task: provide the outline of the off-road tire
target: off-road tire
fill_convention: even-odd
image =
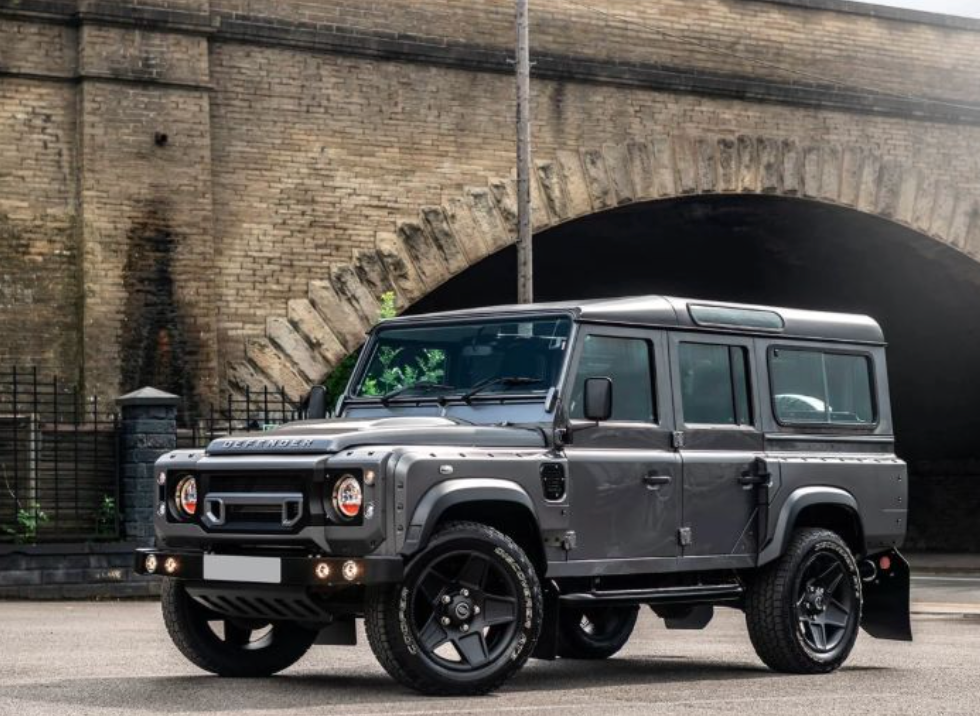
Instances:
[[[569,659],[594,660],[607,659],[621,650],[629,639],[635,626],[639,610],[639,606],[617,606],[613,607],[562,608],[559,617],[558,656]],[[590,632],[583,627],[584,616],[595,629]]]
[[[817,674],[833,672],[843,664],[852,650],[859,629],[862,599],[861,582],[856,562],[848,547],[839,535],[826,529],[804,528],[794,532],[789,545],[782,557],[761,569],[748,586],[745,605],[746,620],[751,642],[762,661],[774,671],[799,674]],[[839,644],[827,653],[820,653],[808,643],[797,613],[798,592],[801,588],[802,570],[811,558],[821,552],[840,560],[844,579],[849,580],[853,596],[853,604],[848,614],[847,626],[843,627]]]
[[[476,522],[451,522],[440,528],[425,548],[408,566],[402,584],[369,588],[367,593],[365,623],[369,644],[382,667],[401,684],[426,694],[443,696],[484,694],[497,689],[524,665],[534,649],[542,627],[543,601],[541,585],[534,567],[523,550],[509,537],[494,528]],[[419,642],[416,614],[412,607],[422,594],[419,582],[440,559],[463,558],[475,552],[490,563],[499,579],[511,579],[515,595],[513,629],[507,628],[511,637],[494,648],[504,650],[481,667],[474,667],[468,672],[452,671]],[[493,650],[485,645],[485,653],[490,654]]]
[[[274,622],[267,639],[268,645],[247,648],[224,641],[208,627],[208,622],[222,618],[189,596],[182,581],[167,578],[163,581],[161,599],[165,625],[176,647],[191,663],[208,672],[225,677],[266,677],[282,671],[295,663],[310,649],[318,633],[289,622]]]

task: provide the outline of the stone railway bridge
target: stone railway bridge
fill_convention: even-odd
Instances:
[[[400,309],[413,311],[514,300],[512,4],[503,0],[138,0],[0,0],[0,364],[28,363],[84,381],[87,390],[108,396],[148,383],[205,401],[279,384],[296,400],[358,346],[377,314],[380,293],[395,290]],[[892,342],[892,376],[901,449],[916,465],[919,505],[966,523],[977,506],[980,447],[975,437],[980,386],[980,57],[980,22],[835,0],[660,0],[552,0],[532,4],[534,178],[532,184],[539,297],[546,299],[657,292],[869,312],[881,319]],[[926,546],[942,543],[939,527],[919,534]]]

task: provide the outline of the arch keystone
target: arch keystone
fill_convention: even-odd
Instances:
[[[259,371],[269,378],[274,385],[281,386],[286,396],[293,402],[300,402],[305,396],[309,389],[309,383],[300,376],[290,363],[288,359],[282,354],[266,339],[249,339],[246,343],[246,355],[249,362]]]
[[[605,144],[602,149],[603,159],[610,182],[613,200],[616,205],[623,205],[634,201],[636,193],[633,183],[628,149],[625,144]]]
[[[565,193],[569,214],[568,219],[591,213],[592,207],[587,180],[579,152],[568,150],[560,150],[555,153]]]
[[[337,337],[349,353],[354,350],[363,342],[365,329],[362,319],[358,316],[350,305],[338,295],[332,282],[325,280],[315,280],[308,283],[308,299],[323,319],[328,322]]]
[[[592,209],[598,210],[610,208],[616,204],[612,188],[605,165],[604,157],[600,149],[585,149],[581,151],[582,164],[591,201]]]
[[[486,242],[492,252],[511,244],[511,238],[497,209],[489,188],[477,188],[468,190],[472,213],[475,223],[483,234]]]
[[[421,209],[422,222],[432,240],[433,244],[440,253],[451,274],[455,274],[468,266],[468,261],[450,225],[444,209],[440,206],[428,206]]]
[[[421,226],[414,222],[403,222],[397,227],[397,232],[421,280],[428,290],[432,290],[446,280],[449,276],[449,269],[441,253]]]
[[[455,197],[448,200],[445,205],[445,214],[449,223],[466,258],[471,263],[475,263],[490,253],[491,247],[486,238],[474,219],[471,209],[471,204],[465,198]]]
[[[536,171],[543,201],[547,206],[548,212],[558,223],[570,218],[568,203],[561,179],[560,170],[556,161],[536,161]]]
[[[755,193],[759,191],[759,143],[756,139],[747,135],[739,135],[736,140],[738,161],[737,172],[737,189],[741,192]]]
[[[269,317],[266,324],[266,336],[276,347],[283,356],[287,358],[300,375],[310,383],[318,381],[327,373],[329,366],[294,328],[286,318],[276,317]]]
[[[379,232],[376,236],[376,244],[378,256],[386,271],[398,298],[398,305],[403,308],[409,306],[425,294],[425,286],[403,244],[394,234],[387,232]]]

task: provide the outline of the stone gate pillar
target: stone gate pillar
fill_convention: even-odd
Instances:
[[[179,400],[177,396],[149,387],[145,387],[116,399],[121,411],[121,482],[120,492],[123,535],[125,539],[143,544],[151,544],[153,540],[153,519],[156,489],[154,463],[163,454],[176,448],[176,413]]]

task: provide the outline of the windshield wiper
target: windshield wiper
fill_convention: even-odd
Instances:
[[[479,382],[460,397],[467,405],[474,396],[491,387],[498,385],[511,386],[528,385],[542,383],[543,379],[524,376],[494,376]]]
[[[444,391],[453,390],[454,386],[431,381],[422,381],[395,389],[381,396],[380,401],[385,407],[394,398],[414,390],[440,390]]]

